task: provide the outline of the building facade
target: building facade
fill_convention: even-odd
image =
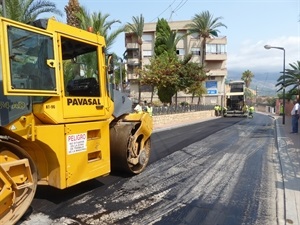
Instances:
[[[210,105],[214,105],[216,104],[223,105],[225,101],[225,80],[227,76],[227,68],[226,64],[227,60],[227,37],[217,37],[217,38],[206,39],[206,44],[205,67],[207,71],[207,78],[205,82],[205,86],[208,92],[201,99],[201,104]],[[127,73],[127,77],[130,83],[130,95],[133,99],[137,99],[139,90],[137,81],[138,77],[134,69],[140,65],[139,50],[139,45],[137,41],[137,37],[132,33],[125,33],[125,44],[127,55],[127,61],[126,65]],[[194,62],[201,62],[201,53],[200,48],[201,44],[201,40],[197,34],[189,35],[179,41],[176,47],[176,51],[179,58],[183,59],[185,55],[192,53],[193,55],[191,60]],[[144,26],[143,36],[142,38],[143,42],[141,46],[142,57],[142,66],[146,65],[150,63],[150,58],[154,56],[154,48],[156,33],[156,23],[145,23]],[[193,22],[191,21],[174,21],[168,23],[171,29],[172,30],[177,31],[177,35],[184,35],[189,31],[185,28],[186,24]],[[178,93],[178,102],[183,102],[183,101],[191,103],[191,96],[183,93]],[[151,92],[151,90],[142,87],[141,92],[142,100],[149,100]]]

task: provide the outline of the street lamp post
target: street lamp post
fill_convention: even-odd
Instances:
[[[267,49],[272,49],[270,48],[278,49],[283,51],[283,85],[282,83],[283,87],[283,97],[282,95],[283,101],[282,120],[282,124],[285,124],[285,49],[282,47],[278,47],[267,45],[265,45],[264,48]]]

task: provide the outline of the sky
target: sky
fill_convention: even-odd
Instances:
[[[195,15],[207,10],[215,17],[223,17],[219,20],[228,27],[226,28],[219,28],[219,36],[227,36],[227,67],[228,71],[244,71],[249,70],[254,73],[267,73],[283,71],[283,60],[285,57],[285,68],[290,68],[289,64],[300,61],[300,0],[78,0],[80,4],[86,8],[90,13],[99,12],[103,14],[109,14],[108,20],[119,20],[123,23],[112,26],[112,30],[116,29],[120,26],[128,23],[132,23],[132,18],[142,14],[145,20],[144,23],[157,22],[157,18],[163,18],[169,21],[191,20]],[[110,50],[120,56],[122,56],[125,50],[124,32],[118,37]],[[68,4],[68,0],[50,0],[65,14],[64,7]],[[274,49],[265,50],[264,45],[269,45],[277,47],[281,47],[286,50]],[[65,22],[65,17],[55,17],[59,20]]]

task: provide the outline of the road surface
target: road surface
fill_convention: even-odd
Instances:
[[[153,150],[150,164],[142,174],[132,177],[121,176],[117,174],[104,178],[96,179],[66,190],[60,191],[47,187],[39,188],[36,196],[32,205],[32,211],[27,214],[19,224],[98,224],[147,225],[151,224],[160,225],[177,224],[196,225],[239,225],[243,224],[272,225],[277,224],[277,210],[276,175],[277,171],[275,155],[276,150],[274,121],[268,116],[256,114],[253,119],[229,118],[222,118],[188,126],[161,131],[153,134],[152,144]]]

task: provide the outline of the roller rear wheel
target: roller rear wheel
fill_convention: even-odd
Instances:
[[[34,163],[30,157],[25,150],[13,144],[5,142],[0,141],[0,210],[0,224],[15,224],[23,215],[31,204],[33,197],[34,197],[37,185],[37,172]]]

